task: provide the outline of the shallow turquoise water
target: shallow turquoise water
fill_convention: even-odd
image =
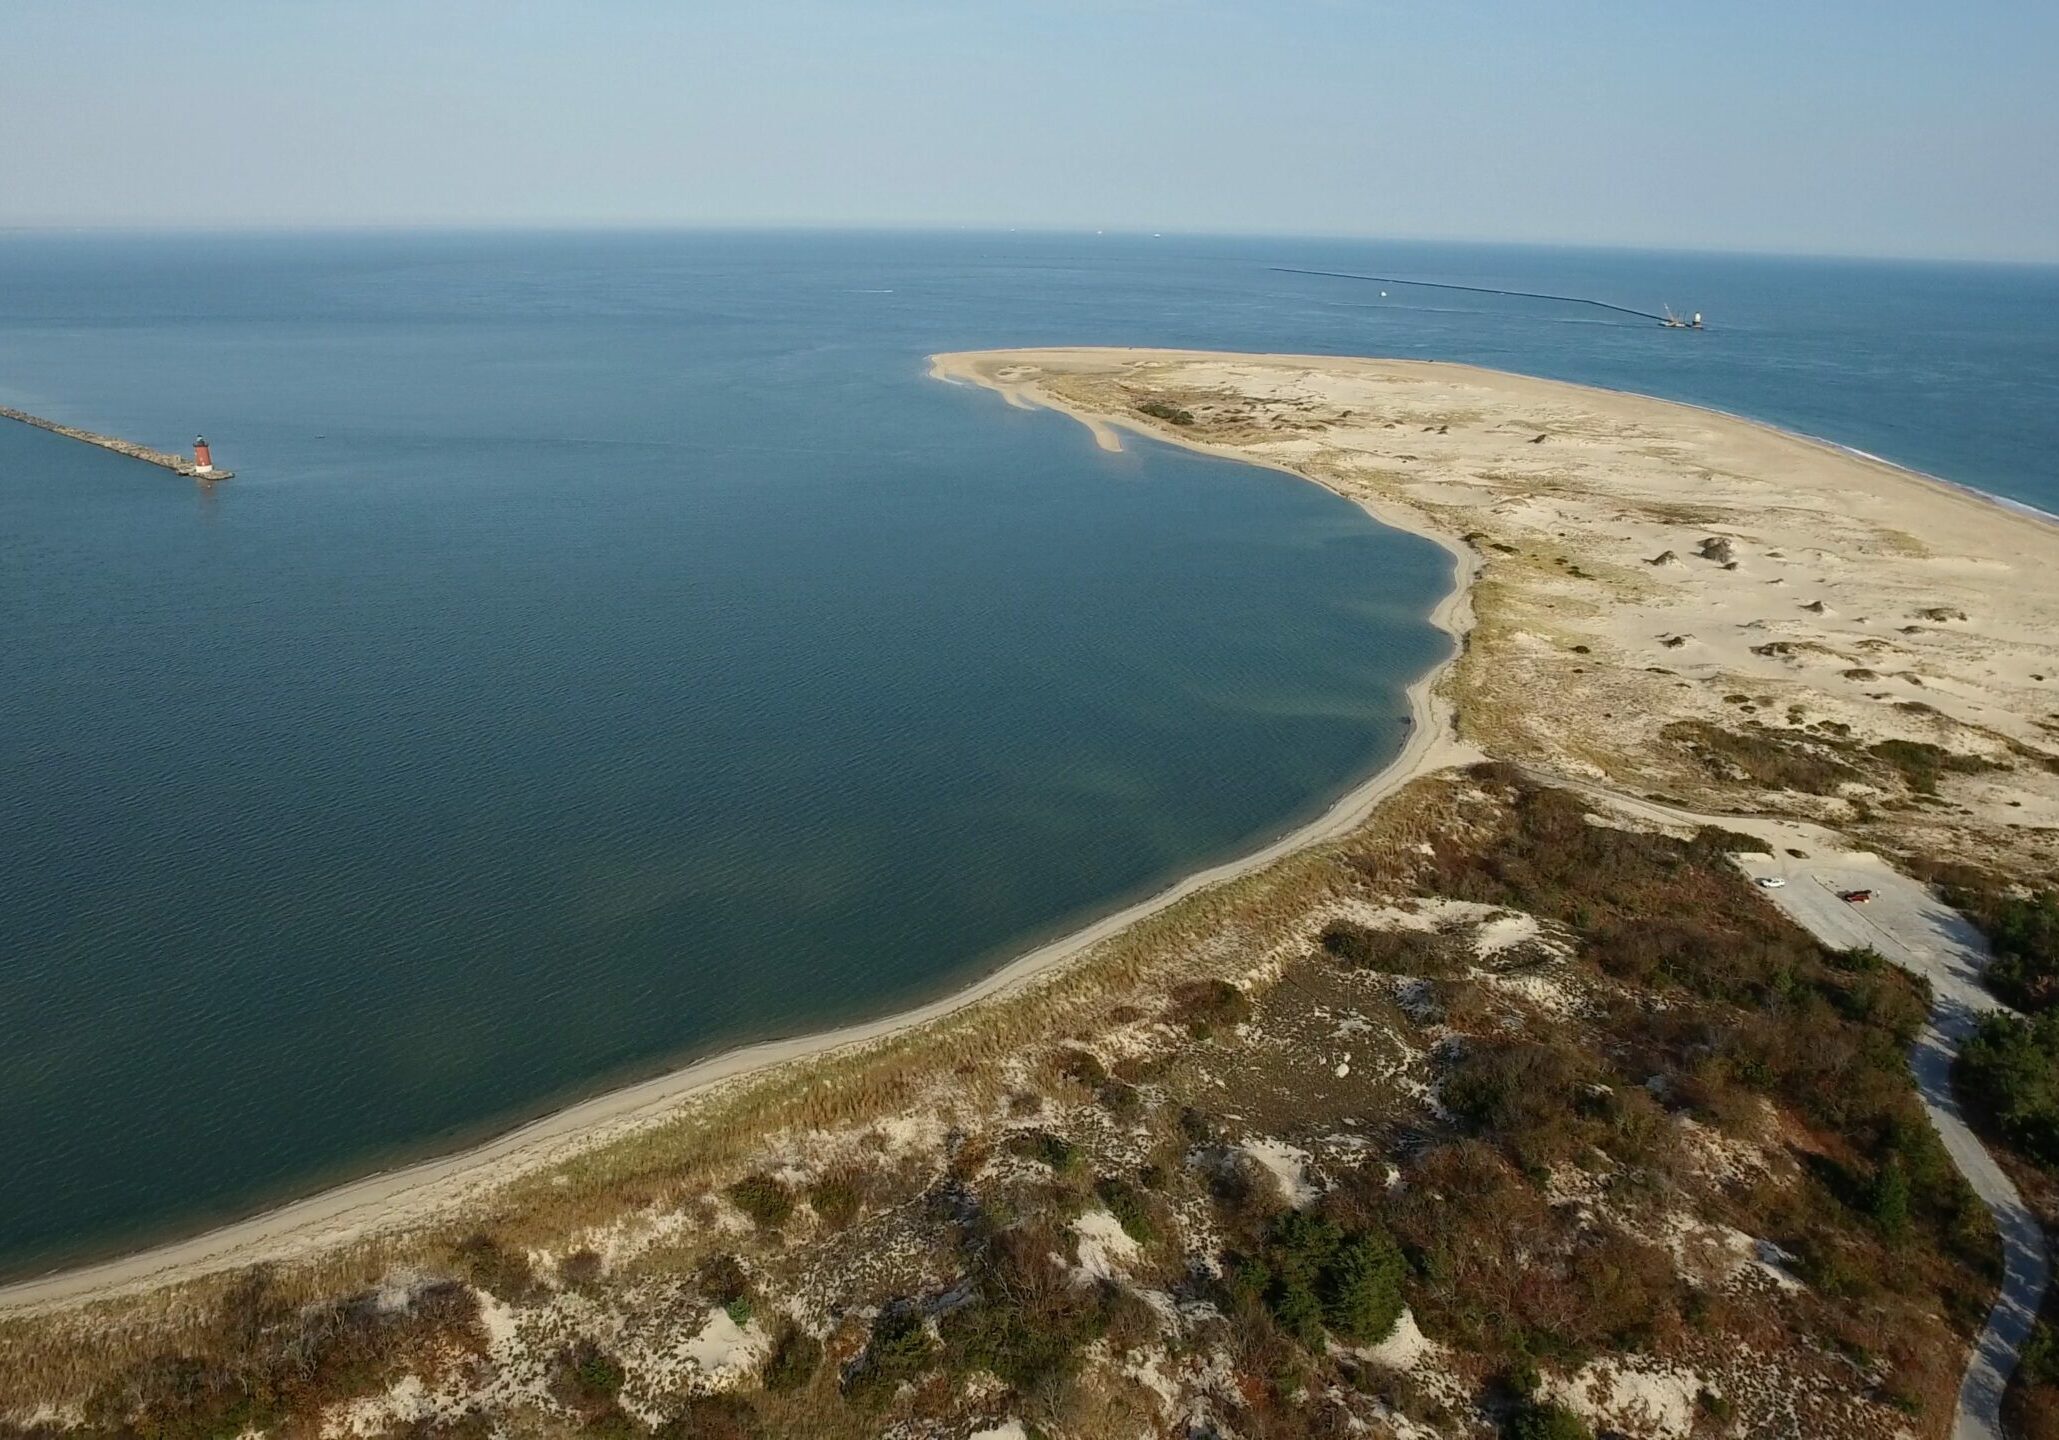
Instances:
[[[934,350],[1078,341],[1439,356],[1666,394],[1763,416],[2054,509],[2053,272],[1250,242],[985,237],[981,236],[0,237],[0,402],[173,449],[202,428],[239,478],[213,491],[34,430],[0,427],[0,1268],[20,1269],[198,1223],[482,1132],[571,1096],[742,1039],[815,1028],[940,992],[1028,943],[1300,820],[1399,747],[1403,687],[1444,652],[1423,618],[1449,581],[1444,556],[1301,481],[1153,446],[1108,457],[1071,423],[924,378]],[[1704,309],[1718,329],[1687,337],[1519,302],[1468,303],[1267,272],[1271,262],[1422,274]]]

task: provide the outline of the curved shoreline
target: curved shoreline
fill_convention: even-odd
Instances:
[[[107,1259],[0,1285],[0,1317],[27,1315],[129,1296],[246,1265],[302,1259],[331,1248],[402,1233],[446,1219],[526,1175],[678,1118],[681,1102],[795,1064],[858,1051],[1020,991],[1129,927],[1205,889],[1231,881],[1354,829],[1390,794],[1420,775],[1481,757],[1456,739],[1453,703],[1439,691],[1460,656],[1473,623],[1472,596],[1480,562],[1468,545],[1411,510],[1346,493],[1284,462],[1072,407],[1057,397],[994,380],[967,363],[979,357],[1065,353],[1054,349],[932,355],[930,376],[994,391],[1016,408],[1055,410],[1082,424],[1104,450],[1122,450],[1121,430],[1325,486],[1385,526],[1430,540],[1454,558],[1453,584],[1426,618],[1453,639],[1450,653],[1406,688],[1411,730],[1398,754],[1311,819],[1246,853],[1179,878],[1158,891],[1018,955],[977,980],[928,1002],[862,1023],[732,1049],[542,1115],[480,1143],[325,1189],[214,1228]],[[1757,420],[1683,402],[1442,362],[1408,362],[1506,383],[1517,381],[1673,406],[1836,454],[1896,484],[1911,484],[1953,503],[2054,524],[1991,496]],[[1214,352],[1176,352],[1225,360],[1304,359],[1312,364],[1370,363],[1362,357],[1263,357]]]
[[[682,1103],[736,1081],[731,1097],[778,1097],[770,1087],[822,1074],[804,1067],[812,1060],[872,1054],[926,1066],[946,1053],[958,1029],[947,1022],[987,1000],[1024,996],[1039,977],[1056,978],[1066,967],[1147,918],[1212,888],[1349,833],[1376,811],[1382,801],[1413,778],[1483,755],[1456,738],[1454,694],[1465,696],[1469,719],[1498,758],[1510,759],[1541,783],[1585,793],[1596,803],[1663,825],[1743,827],[1768,842],[1763,860],[1751,854],[1737,861],[1748,874],[1794,879],[1767,897],[1828,947],[1847,948],[1879,941],[1906,968],[1928,980],[1934,992],[1927,1027],[1910,1050],[1916,1093],[1957,1169],[1994,1216],[2003,1241],[2004,1279],[1962,1373],[1952,1434],[1999,1438],[2000,1402],[2050,1274],[2044,1235],[2004,1173],[1995,1165],[1962,1115],[1952,1088],[1951,1065],[1973,1016],[1998,1004],[1980,985],[1985,949],[1961,918],[1944,909],[1925,885],[1895,873],[1878,855],[1854,848],[1869,832],[1764,809],[1764,797],[1735,811],[1639,793],[1625,774],[1594,767],[1600,782],[1567,775],[1567,756],[1580,757],[1578,748],[1547,749],[1541,759],[1526,765],[1482,719],[1495,713],[1497,697],[1479,688],[1482,675],[1513,675],[1514,706],[1527,722],[1550,708],[1540,675],[1511,666],[1519,652],[1499,640],[1512,615],[1521,618],[1520,596],[1505,600],[1507,571],[1495,569],[1483,583],[1489,549],[1518,555],[1514,544],[1497,544],[1495,531],[1453,522],[1466,513],[1449,484],[1439,492],[1435,477],[1413,490],[1383,474],[1392,501],[1353,491],[1356,472],[1349,463],[1320,463],[1323,443],[1306,438],[1334,423],[1320,415],[1301,429],[1310,450],[1253,455],[1227,426],[1206,440],[1212,390],[1197,383],[1191,402],[1203,422],[1197,435],[1149,424],[1129,413],[1136,396],[1123,381],[1097,389],[1090,385],[1055,387],[1044,375],[1063,373],[1063,356],[1269,361],[1330,367],[1390,365],[1400,372],[1433,369],[1497,383],[1517,403],[1497,417],[1492,432],[1516,431],[1518,444],[1543,443],[1550,416],[1534,421],[1528,406],[1558,390],[1689,411],[1791,447],[1736,478],[1774,493],[1795,515],[1821,515],[1805,498],[1825,492],[1823,477],[1811,475],[1803,449],[1837,454],[1851,469],[1835,481],[1830,529],[1819,528],[1818,565],[1804,573],[1820,596],[1833,583],[1823,576],[1854,557],[1873,557],[1871,588],[1859,596],[1870,613],[1877,596],[1901,596],[1896,603],[1935,603],[1941,580],[1926,578],[1918,601],[1895,589],[1895,565],[1931,564],[1938,558],[1911,541],[1916,556],[1857,543],[1845,550],[1842,538],[1856,508],[1877,531],[1907,523],[1911,535],[1932,536],[1918,521],[1929,521],[1948,547],[1941,563],[1962,569],[1960,603],[1970,609],[2000,593],[1991,576],[2041,561],[2025,574],[2059,575],[2059,518],[1834,443],[1688,403],[1438,362],[1383,362],[1358,358],[1230,355],[1219,352],[1015,350],[932,356],[930,374],[949,383],[973,383],[1024,409],[1052,409],[1078,420],[1104,450],[1123,450],[1122,432],[1281,472],[1332,491],[1370,514],[1379,524],[1428,539],[1455,558],[1452,585],[1427,618],[1454,640],[1450,652],[1406,688],[1411,730],[1393,759],[1295,826],[1250,851],[1174,880],[1156,892],[1038,945],[971,983],[929,1001],[861,1024],[730,1050],[541,1116],[497,1137],[396,1170],[365,1177],[184,1239],[0,1288],[0,1320],[116,1299],[266,1260],[307,1261],[338,1252],[363,1257],[347,1248],[377,1238],[410,1237],[420,1243],[424,1227],[447,1224],[512,1182],[637,1135],[650,1135],[690,1114]],[[1649,559],[1650,544],[1639,544],[1640,521],[1620,508],[1650,498],[1633,484],[1602,490],[1607,538],[1614,551],[1598,544],[1593,510],[1573,504],[1547,513],[1575,531],[1584,522],[1603,563],[1664,565],[1672,552]],[[2032,637],[2042,684],[2059,658],[2048,637],[2058,633],[2052,592],[2016,614],[2042,617]],[[1711,512],[1723,518],[1699,524],[1699,516],[1666,514],[1663,523],[1687,535],[1738,524],[1741,504],[1764,503],[1748,491],[1742,503],[1734,489]],[[1534,472],[1494,477],[1506,486],[1470,501],[1483,526],[1514,490],[1526,501]],[[1710,590],[1687,591],[1686,599],[1718,613],[1737,585],[1788,582],[1744,574],[1712,599]],[[1635,610],[1639,589],[1633,583],[1593,601],[1590,614]],[[1683,427],[1670,437],[1683,454],[1735,437]],[[1881,904],[1860,912],[1841,902],[1846,887],[1879,889]],[[1451,682],[1471,635],[1488,659]],[[867,1047],[937,1025],[915,1047],[869,1051]],[[1477,454],[1459,453],[1443,463],[1469,480],[1485,481],[1464,466],[1480,464]],[[1821,599],[1801,605],[1798,593],[1781,610],[1836,615]],[[1360,437],[1353,453],[1351,431],[1339,447],[1347,455],[1378,452]],[[1494,602],[1486,605],[1485,625],[1474,635],[1476,593]],[[1535,516],[1516,521],[1518,529],[1504,532],[1505,539],[1540,529]],[[1748,518],[1741,523],[1740,542],[1765,544]],[[2000,522],[2040,521],[2011,539]],[[1277,392],[1235,391],[1237,376],[1219,383],[1229,393],[1255,393],[1269,402]],[[1011,1007],[987,1013],[986,1019],[1020,1020],[1020,1012]],[[1091,963],[1069,972],[1091,981],[1101,973]],[[1840,678],[1879,679],[1871,670],[1846,671]],[[1592,585],[1598,579],[1573,567],[1571,577]],[[706,1128],[682,1132],[688,1142],[710,1133]],[[2016,786],[2027,799],[2038,798],[2035,785]],[[1420,383],[1422,373],[1396,376],[1400,383]],[[1933,620],[1968,617],[1910,611]],[[1651,713],[1691,713],[1656,704]],[[1175,387],[1167,387],[1176,403],[1190,403]],[[1956,539],[1968,553],[1955,555],[1948,546]],[[1930,704],[1900,707],[1938,714]],[[1671,464],[1674,451],[1649,452]],[[1643,668],[1664,677],[1677,674],[1654,666]],[[1613,660],[1619,671],[1638,656]],[[1723,573],[1739,570],[1737,564],[1721,566]]]
[[[1946,909],[1922,883],[1904,877],[1874,855],[1849,850],[1835,829],[1747,810],[1720,815],[1557,774],[1536,774],[1545,783],[1566,786],[1606,805],[1660,823],[1739,826],[1776,842],[1765,864],[1740,856],[1741,867],[1750,875],[1807,876],[1815,883],[1768,892],[1771,900],[1822,943],[1833,948],[1886,942],[1897,963],[1926,983],[1934,993],[1923,1031],[1909,1047],[1909,1064],[1919,1100],[1952,1163],[1990,1214],[2003,1250],[2003,1276],[1961,1372],[1951,1434],[1976,1440],[2001,1440],[2003,1399],[2051,1279],[2051,1256],[2036,1217],[1967,1121],[1952,1081],[1954,1061],[1978,1014],[2006,1007],[1979,982],[1986,944],[1963,918]],[[1676,407],[1785,441],[1832,453],[1881,479],[1989,518],[2059,530],[2059,516],[1905,467],[1851,447],[1704,406],[1532,377],[1513,377],[1557,387]],[[1055,348],[937,357],[937,373],[999,389],[1015,404],[1030,403],[1030,390],[980,373],[976,362],[1055,360],[1079,352]],[[1838,898],[1841,888],[1878,886],[1915,920],[1908,935],[1881,930],[1841,933],[1855,918]],[[1261,360],[1322,366],[1360,357],[1262,356],[1142,349],[1126,352],[1135,357],[1234,363]],[[1136,424],[1140,432],[1200,451],[1265,464],[1240,450]],[[1041,387],[1034,399],[1074,414],[1109,445],[1122,418],[1079,414]],[[1461,372],[1505,383],[1512,377],[1479,367],[1441,362],[1400,362]],[[1282,464],[1275,467],[1322,484],[1315,476]],[[1805,899],[1832,899],[1812,911]]]
[[[1300,850],[1341,836],[1361,825],[1383,799],[1420,775],[1480,757],[1456,739],[1452,706],[1436,691],[1461,654],[1472,623],[1471,594],[1478,562],[1467,546],[1412,517],[1349,498],[1381,525],[1429,540],[1453,558],[1452,584],[1425,619],[1450,638],[1450,652],[1407,687],[1409,734],[1394,759],[1339,796],[1317,816],[1244,854],[1180,877],[1160,890],[1009,960],[980,979],[924,1004],[849,1026],[738,1047],[545,1114],[478,1144],[334,1186],[207,1230],[102,1260],[0,1284],[0,1317],[29,1315],[119,1298],[249,1265],[291,1261],[328,1248],[423,1226],[535,1171],[672,1118],[679,1102],[793,1064],[858,1049],[946,1019],[988,1000],[1012,994],[1117,934],[1200,891],[1243,877]],[[1061,410],[1088,427],[1105,450],[1123,448],[1114,430],[1062,406],[1028,406]],[[1319,484],[1289,468],[1201,446],[1188,447]],[[938,379],[957,380],[939,367],[946,356],[936,356],[929,374]],[[1011,404],[1027,403],[1002,391]]]
[[[1855,446],[1715,406],[1605,386],[1454,361],[1427,359],[1384,360],[1371,356],[1194,350],[1112,346],[1092,347],[1042,346],[971,352],[947,352],[931,356],[931,375],[946,382],[993,389],[1017,409],[1052,409],[1068,415],[1089,430],[1105,450],[1121,450],[1117,429],[1199,452],[1279,471],[1314,484],[1323,483],[1285,464],[1251,456],[1240,450],[1085,412],[1043,393],[1031,399],[1021,388],[991,381],[964,362],[975,358],[1008,355],[1030,360],[1076,353],[1084,348],[1140,357],[1152,356],[1191,360],[1291,362],[1317,366],[1341,364],[1380,364],[1466,374],[1498,382],[1513,380],[1690,411],[1785,441],[1797,442],[1864,465],[1900,482],[1913,482],[1943,497],[1995,509],[2010,517],[2059,528],[2059,513],[1913,468]],[[1365,505],[1380,523],[1443,543],[1443,539],[1406,514]]]

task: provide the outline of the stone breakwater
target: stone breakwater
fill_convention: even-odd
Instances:
[[[202,475],[191,458],[174,454],[62,424],[7,407],[0,407],[0,417],[16,421],[174,471],[179,474],[208,481],[231,478],[233,472],[217,467]]]

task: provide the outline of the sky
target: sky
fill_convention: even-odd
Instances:
[[[3,0],[6,55],[0,81],[0,226],[249,227],[609,227],[777,225],[1082,229],[1474,240],[2059,262],[2059,2],[2044,0],[1546,0],[1524,4],[1469,0],[747,0]]]

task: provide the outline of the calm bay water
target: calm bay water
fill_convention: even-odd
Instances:
[[[172,449],[203,429],[239,478],[214,490],[38,432],[0,424],[0,1243],[15,1270],[197,1224],[499,1126],[554,1102],[733,1042],[877,1013],[953,986],[1030,941],[1282,830],[1388,757],[1401,741],[1402,688],[1444,651],[1423,618],[1449,581],[1442,554],[1293,479],[1147,445],[1108,457],[1071,423],[924,378],[927,352],[1015,344],[1108,343],[1404,355],[1463,360],[1683,398],[1786,424],[2047,509],[2059,506],[2059,272],[1335,243],[972,236],[0,237],[0,402]],[[1410,274],[1705,311],[1714,329],[1687,336],[1550,306],[1269,273],[1272,264]]]

